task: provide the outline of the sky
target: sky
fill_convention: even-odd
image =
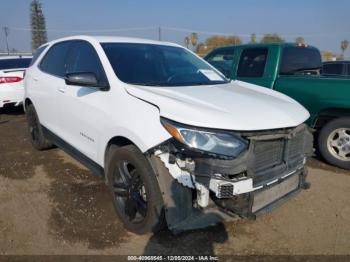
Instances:
[[[158,27],[161,27],[161,36],[162,40],[175,42],[183,44],[184,37],[192,32],[199,32],[199,40],[203,41],[214,34],[230,34],[240,36],[244,42],[248,42],[250,33],[256,33],[258,37],[266,33],[278,33],[288,41],[294,41],[297,36],[303,36],[308,44],[316,46],[321,49],[340,53],[340,41],[344,39],[350,40],[350,0],[342,0],[243,0],[153,0],[143,1],[131,0],[41,0],[45,17],[49,40],[53,40],[65,36],[81,34],[130,36],[154,39],[158,39]],[[6,26],[10,28],[9,37],[9,47],[22,51],[31,51],[30,18],[30,0],[0,0],[1,4],[0,27]],[[6,45],[3,30],[0,30],[0,50],[6,50]],[[345,55],[350,58],[350,46]]]

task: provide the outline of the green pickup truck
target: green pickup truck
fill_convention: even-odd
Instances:
[[[243,81],[273,89],[289,96],[298,101],[308,109],[311,115],[307,122],[309,126],[315,129],[315,139],[317,151],[329,163],[342,168],[350,169],[350,78],[325,75],[320,74],[320,69],[322,65],[320,52],[317,48],[301,44],[282,43],[284,44],[251,44],[221,47],[210,52],[205,59],[230,79]]]

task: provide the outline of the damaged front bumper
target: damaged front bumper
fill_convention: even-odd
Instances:
[[[254,218],[273,209],[286,201],[302,189],[308,188],[309,184],[306,181],[307,172],[304,166],[306,158],[312,151],[312,135],[304,124],[294,128],[256,132],[245,132],[238,134],[250,142],[248,149],[236,158],[231,159],[218,156],[195,152],[174,140],[170,140],[155,148],[150,151],[150,159],[155,171],[158,175],[158,180],[163,196],[168,226],[173,232],[196,228],[200,228],[239,216],[239,217]]]

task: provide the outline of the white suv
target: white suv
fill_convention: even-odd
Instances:
[[[97,174],[103,176],[111,191],[116,211],[126,228],[137,233],[154,232],[166,225],[174,232],[203,227],[236,216],[255,217],[284,202],[309,184],[305,180],[305,158],[312,148],[312,136],[303,122],[309,117],[308,111],[292,99],[275,91],[238,81],[229,82],[221,73],[195,54],[177,44],[130,38],[78,36],[54,41],[41,48],[36,61],[27,71],[25,82],[25,107],[33,146],[39,150],[46,149],[55,144],[79,160]]]

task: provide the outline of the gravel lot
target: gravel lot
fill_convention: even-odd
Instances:
[[[315,159],[309,161],[309,180],[312,184],[311,189],[304,191],[291,201],[269,214],[262,217],[255,221],[239,220],[203,230],[188,232],[175,236],[166,231],[153,235],[138,236],[125,231],[115,215],[108,191],[102,180],[94,175],[60,150],[56,149],[40,152],[33,150],[28,139],[25,118],[22,111],[18,109],[5,109],[0,116],[0,254],[120,254],[131,255],[154,254],[187,254],[244,255],[271,254],[292,255],[350,254],[350,172],[331,167]]]

